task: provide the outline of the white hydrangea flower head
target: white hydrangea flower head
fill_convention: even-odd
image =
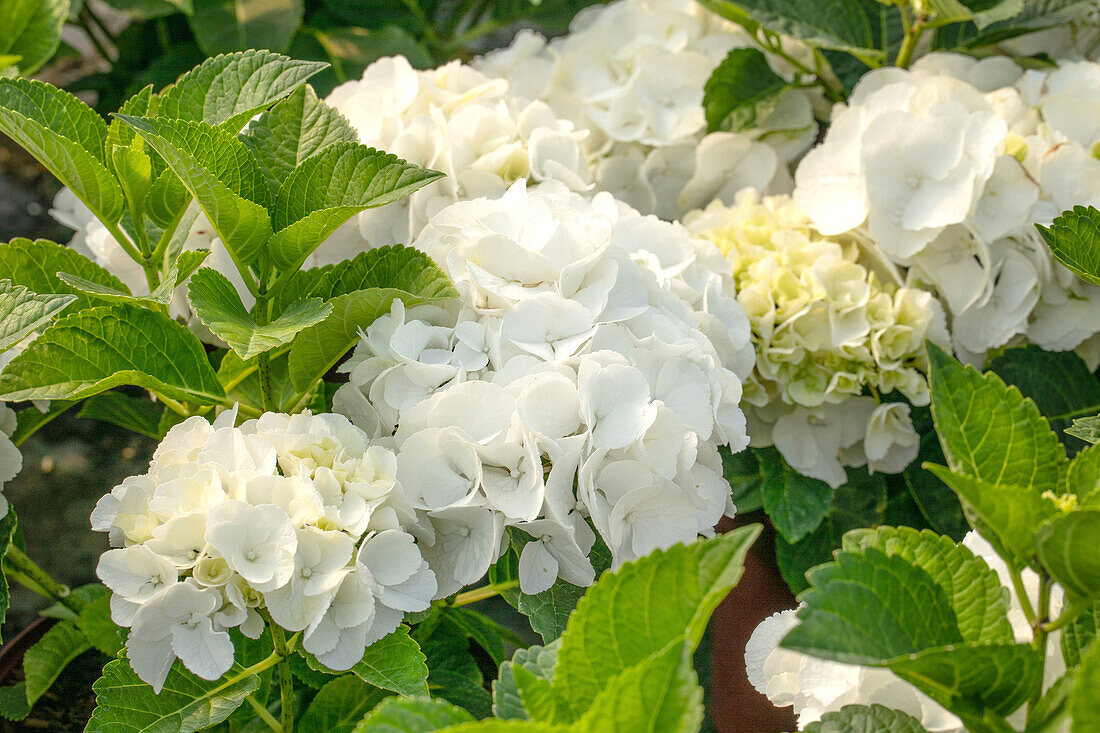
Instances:
[[[414,70],[403,56],[381,58],[366,69],[360,79],[341,84],[325,100],[346,116],[357,131],[361,143],[397,155],[411,163],[441,171],[447,176],[406,198],[375,211],[365,211],[342,228],[313,258],[320,265],[346,258],[361,250],[415,239],[433,214],[455,201],[500,195],[516,180],[556,180],[579,192],[592,185],[592,174],[580,144],[586,133],[576,130],[570,122],[557,118],[545,102],[521,99],[510,92],[508,82],[457,61],[426,71]]]
[[[750,319],[757,368],[744,385],[753,423],[767,423],[771,428],[752,432],[755,445],[774,444],[794,469],[837,486],[845,480],[843,465],[868,465],[870,470],[897,473],[915,458],[917,445],[907,406],[899,402],[877,405],[873,398],[860,396],[870,389],[884,396],[897,390],[915,405],[928,405],[928,389],[924,374],[923,341],[948,342],[942,307],[929,292],[897,284],[890,269],[868,262],[861,239],[853,235],[822,236],[796,202],[785,196],[761,197],[754,189],[744,189],[731,207],[717,201],[684,219],[691,233],[714,242],[727,258],[737,287],[737,299]]]
[[[747,644],[745,657],[748,680],[777,707],[793,706],[800,731],[826,714],[851,704],[868,705],[876,703],[914,716],[929,733],[965,733],[966,729],[960,720],[911,684],[900,679],[889,670],[828,661],[778,647],[782,638],[799,623],[795,609],[774,614],[759,624]],[[1032,634],[1013,586],[1007,566],[984,539],[972,530],[961,544],[984,561],[997,575],[1009,599],[1008,618],[1018,643],[1031,643]],[[1065,673],[1065,666],[1059,641],[1061,631],[1055,631],[1048,636],[1043,688],[1047,689]],[[1039,576],[1028,568],[1023,572],[1024,588],[1032,605],[1038,602]],[[1057,613],[1061,607],[1064,592],[1055,584],[1051,597],[1052,612]],[[1026,705],[1007,718],[1012,725],[1022,727],[1026,721]]]
[[[0,490],[22,470],[22,457],[18,447],[10,440],[17,426],[16,413],[6,403],[0,402]],[[9,503],[5,496],[0,492],[0,519],[6,516],[9,510]]]
[[[579,585],[590,585],[595,573],[589,558],[598,531],[617,563],[708,533],[729,508],[717,445],[739,450],[748,445],[740,388],[754,366],[749,323],[734,296],[734,279],[720,268],[721,255],[712,244],[690,236],[682,226],[642,216],[604,192],[588,199],[553,181],[530,189],[520,180],[500,198],[457,202],[435,215],[414,245],[431,255],[455,283],[461,300],[449,309],[394,303],[391,311],[368,326],[344,369],[350,380],[334,396],[334,408],[377,437],[392,435],[398,479],[419,522],[411,528],[437,578],[441,597],[481,577],[506,548],[504,529],[512,526],[531,537],[521,552],[520,581],[524,593],[540,593],[560,578]]]
[[[263,631],[262,609],[285,630],[303,633],[303,647],[332,669],[346,670],[361,659],[366,646],[395,630],[406,612],[426,610],[436,593],[436,582],[414,538],[404,528],[416,518],[397,481],[397,459],[393,452],[373,442],[341,414],[267,414],[235,427],[236,411],[230,409],[211,422],[193,416],[172,428],[158,447],[146,474],[130,477],[99,501],[91,517],[94,530],[108,532],[113,548],[102,555],[96,573],[112,593],[112,619],[131,630],[127,649],[136,674],[159,691],[175,659],[203,679],[218,679],[233,663],[233,646],[227,630],[235,627],[254,639]]]
[[[560,117],[589,133],[583,144],[593,166],[597,186],[642,212],[671,220],[718,197],[729,203],[738,189],[748,185],[770,192],[788,192],[793,185],[787,167],[810,146],[817,131],[811,95],[802,89],[787,89],[772,108],[745,131],[706,133],[702,91],[711,73],[731,49],[754,45],[744,31],[690,0],[620,0],[580,11],[573,21],[568,34],[548,42],[529,31],[521,32],[509,47],[486,55],[474,63],[484,72],[510,80],[515,94],[544,101]],[[806,49],[788,41],[789,51],[797,56],[808,53]],[[777,59],[776,72],[789,76],[791,70]]]

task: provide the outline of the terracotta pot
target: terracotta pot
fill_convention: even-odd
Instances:
[[[27,650],[40,640],[45,634],[58,620],[54,618],[39,616],[33,622],[4,644],[0,649],[0,686],[11,684],[9,677],[13,670],[19,669],[22,664],[23,657]]]
[[[792,707],[776,708],[748,682],[744,662],[745,645],[757,625],[772,613],[793,608],[798,604],[779,573],[775,553],[775,533],[761,511],[730,519],[723,520],[718,529],[723,532],[752,523],[761,523],[765,528],[747,555],[744,574],[736,587],[716,610],[710,625],[712,636],[712,667],[710,713],[718,733],[780,733],[797,730]]]

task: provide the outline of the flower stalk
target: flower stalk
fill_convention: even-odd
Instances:
[[[24,552],[12,543],[5,554],[3,564],[7,576],[41,596],[60,603],[75,613],[79,613],[83,608],[82,600],[71,594],[71,589],[66,585],[59,582],[37,564]]]

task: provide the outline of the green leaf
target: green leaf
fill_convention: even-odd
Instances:
[[[515,667],[512,672],[522,714],[521,719],[533,719],[545,722],[570,720],[573,716],[567,702],[557,693],[550,680],[542,677],[522,667]]]
[[[265,49],[278,52],[287,52],[291,41],[301,25],[304,12],[303,0],[194,0],[194,14],[189,18],[190,26],[201,49],[208,55],[253,49]]]
[[[900,711],[889,709],[876,703],[869,706],[857,705],[847,705],[836,711],[825,713],[820,720],[810,724],[803,729],[805,733],[878,733],[883,730],[893,733],[928,733],[918,720]]]
[[[1028,0],[1022,3],[1022,11],[1005,19],[993,22],[980,28],[973,23],[953,25],[938,29],[933,39],[933,50],[954,49],[975,49],[994,44],[1028,33],[1065,24],[1083,17],[1095,7],[1088,0]],[[1011,7],[1014,3],[1010,0],[1002,4]]]
[[[443,671],[433,669],[429,679],[433,688],[434,695],[464,709],[477,719],[484,719],[491,715],[492,702],[490,693],[485,689],[480,679],[476,680],[457,672]]]
[[[121,656],[104,667],[103,676],[93,684],[97,705],[86,729],[87,733],[114,733],[124,731],[135,733],[151,733],[165,731],[188,733],[216,725],[230,715],[259,685],[259,676],[246,674],[238,663],[221,680],[209,681],[199,678],[184,669],[178,661],[172,667],[159,694],[137,677],[125,656]]]
[[[28,706],[31,707],[50,687],[67,665],[90,648],[90,644],[85,637],[72,623],[63,621],[52,626],[46,634],[25,653],[23,660],[25,683],[24,688]]]
[[[352,142],[337,142],[306,160],[290,174],[278,192],[271,213],[276,232],[269,246],[274,263],[283,271],[297,271],[304,261],[327,237],[355,214],[366,209],[378,207],[402,198],[444,175],[405,162],[395,156]]]
[[[250,124],[245,142],[252,150],[275,191],[303,161],[332,144],[339,142],[358,142],[358,134],[344,116],[318,98],[312,87],[307,84],[301,86]]]
[[[261,388],[258,371],[258,357],[243,362],[236,353],[229,349],[224,355],[218,369],[218,378],[226,392],[226,403],[238,402],[262,411]],[[278,404],[289,404],[296,395],[289,378],[288,369],[287,348],[283,347],[270,352],[271,380],[275,398]]]
[[[292,341],[298,332],[323,320],[332,311],[332,307],[318,298],[297,301],[289,306],[271,323],[259,325],[245,307],[232,283],[224,275],[213,269],[203,267],[191,277],[188,293],[192,307],[202,323],[215,335],[227,343],[242,359],[247,360]]]
[[[625,670],[610,680],[595,698],[587,712],[574,724],[574,729],[586,733],[614,733],[618,731],[659,731],[671,733],[693,733],[699,729],[703,720],[703,693],[691,664],[693,643],[687,637],[680,643],[670,643],[666,649]]]
[[[24,76],[33,74],[52,57],[59,47],[61,30],[69,12],[69,0],[8,0],[0,5],[0,28],[4,28],[4,33],[0,38],[0,54],[17,57],[13,62]]]
[[[294,728],[301,733],[350,733],[359,721],[389,693],[378,689],[364,682],[354,675],[345,675],[329,682],[320,689]]]
[[[110,592],[103,592],[94,599],[85,603],[74,623],[92,646],[110,657],[116,657],[124,645],[126,638],[126,629],[118,626],[112,621],[110,611]],[[102,585],[94,587],[102,589]]]
[[[1100,598],[1100,509],[1082,509],[1057,517],[1038,530],[1038,550],[1040,559],[1047,572],[1064,587],[1071,596],[1088,601]]]
[[[123,192],[103,162],[103,142],[106,136],[106,126],[89,108],[74,97],[41,82],[19,79],[0,78],[0,130],[28,152],[75,194],[101,220],[113,224],[120,219],[124,206]],[[65,137],[59,130],[74,134],[74,138]],[[87,113],[96,118],[97,124],[92,123]]]
[[[935,432],[930,408],[914,408],[911,413],[914,428],[921,438],[917,457],[903,472],[902,476],[907,491],[927,525],[937,533],[949,536],[960,543],[970,529],[957,496],[944,482],[922,466],[926,463],[947,463],[939,439]],[[897,524],[906,522],[889,522]]]
[[[1066,666],[1071,669],[1079,665],[1089,647],[1100,634],[1100,600],[1085,608],[1063,631],[1061,637],[1061,647]]]
[[[931,369],[932,415],[951,469],[994,485],[1004,483],[1032,489],[1037,493],[1048,491],[1059,493],[1067,461],[1064,449],[1033,401],[1024,398],[1016,387],[1008,386],[994,373],[981,374],[971,367],[960,364],[934,344],[929,343],[927,348]]]
[[[1100,729],[1100,697],[1095,693],[1100,687],[1100,644],[1094,643],[1082,661],[1077,673],[1075,684],[1070,696],[1070,705],[1072,720],[1071,733],[1094,733]]]
[[[559,638],[565,631],[569,618],[587,589],[559,579],[549,589],[533,595],[517,594],[514,601],[509,600],[529,621],[533,630],[540,635],[547,644]],[[589,554],[597,579],[611,566],[611,552],[599,537]]]
[[[1077,437],[1086,442],[1091,444],[1095,444],[1100,441],[1100,416],[1093,417],[1074,419],[1072,427],[1064,429],[1067,434]]]
[[[737,131],[754,126],[754,122],[773,108],[781,92],[789,86],[788,82],[773,71],[763,53],[756,49],[741,48],[732,50],[712,73],[705,86],[703,103],[709,133],[722,129],[724,122],[732,116],[730,129]]]
[[[975,528],[1011,566],[1019,569],[1034,563],[1037,551],[1035,532],[1044,521],[1055,516],[1059,511],[1051,499],[1031,489],[1007,484],[992,485],[980,479],[952,472],[941,466],[930,465],[925,466],[955,490],[961,501],[968,519]]]
[[[1074,679],[1074,674],[1065,674],[1056,681],[1044,692],[1042,696],[1031,708],[1028,714],[1028,723],[1025,729],[1025,733],[1055,733],[1067,730],[1069,712],[1068,705]]]
[[[693,647],[698,641],[713,610],[739,580],[748,548],[760,533],[760,525],[751,525],[711,539],[658,551],[601,577],[579,603],[563,635],[555,671],[554,686],[576,716],[583,714],[611,678],[666,647],[683,634]]]
[[[783,647],[839,662],[872,665],[932,648],[963,642],[951,599],[926,571],[907,562],[903,557],[888,555],[872,548],[859,553],[839,552],[834,562],[817,567],[807,574],[812,587],[799,597],[803,605],[798,614],[801,622],[780,642]]]
[[[27,336],[51,322],[59,312],[76,300],[76,295],[37,294],[21,286],[13,284],[10,280],[2,279],[0,283],[0,352],[5,351],[20,342]]]
[[[861,529],[850,532],[844,537],[843,548],[845,552],[858,553],[873,548],[889,556],[899,556],[915,567],[924,570],[945,593],[954,609],[958,629],[964,641],[1010,643],[1015,639],[1007,617],[1009,605],[999,578],[981,558],[976,557],[966,548],[928,530],[919,531],[906,527],[881,527],[876,529]]]
[[[97,420],[113,424],[133,432],[158,440],[163,436],[157,431],[163,408],[147,398],[134,397],[115,391],[108,391],[93,396],[83,402],[77,417]]]
[[[107,4],[136,20],[144,20],[163,17],[179,12],[189,15],[192,11],[191,0],[105,0]]]
[[[545,646],[536,645],[526,648],[517,649],[511,660],[500,664],[498,678],[493,683],[493,706],[492,711],[495,717],[503,719],[527,719],[529,716],[524,706],[517,683],[515,668],[520,668],[543,680],[552,681],[561,640],[556,640]]]
[[[969,723],[982,720],[987,709],[998,715],[1009,715],[1040,690],[1042,674],[1042,658],[1029,644],[968,644],[940,649],[930,649],[890,661],[887,666],[896,674]]]
[[[728,446],[720,446],[719,451],[723,464],[723,474],[731,489],[731,498],[735,505],[739,514],[758,510],[763,507],[761,492],[761,463],[756,454],[762,449],[746,448],[736,453],[731,453]]]
[[[444,701],[421,698],[391,698],[384,700],[365,717],[354,729],[355,733],[431,733],[447,726],[473,721],[473,717],[463,709]]]
[[[138,386],[170,398],[198,404],[220,404],[224,399],[224,393],[200,343],[185,326],[161,314],[129,305],[113,305],[88,309],[62,318],[10,362],[0,376],[0,399],[15,401],[34,399],[81,399],[124,384]]]
[[[833,495],[833,489],[823,481],[801,475],[790,467],[773,447],[756,452],[760,462],[762,479],[761,488],[764,509],[778,532],[787,542],[794,543],[818,527],[827,514]]]
[[[425,662],[425,657],[416,641],[410,637],[408,627],[403,625],[395,631],[367,648],[363,658],[349,671],[366,683],[405,696],[427,695],[428,668]],[[330,671],[312,656],[306,656],[307,664],[315,670]]]
[[[17,426],[10,439],[18,446],[43,426],[62,414],[75,404],[75,401],[59,400],[51,400],[46,411],[42,412],[36,406],[30,406],[16,412]]]
[[[1066,483],[1069,492],[1077,496],[1078,506],[1089,506],[1095,503],[1100,503],[1100,449],[1093,445],[1078,453],[1071,463],[1068,470]]]
[[[37,293],[70,294],[77,297],[67,314],[100,304],[97,300],[68,285],[58,277],[57,272],[72,273],[87,281],[125,292],[127,287],[108,271],[72,249],[46,240],[31,240],[18,237],[5,244],[0,244],[0,276]]]
[[[199,204],[229,252],[239,266],[251,264],[259,257],[272,232],[269,215],[263,205],[268,196],[266,180],[250,150],[232,133],[202,122],[162,119],[147,119],[119,115],[118,118],[130,125],[157,151]]]
[[[465,634],[476,642],[493,660],[498,666],[504,659],[504,652],[505,644],[510,644],[514,646],[521,646],[525,643],[515,633],[483,614],[468,608],[460,607],[455,607],[444,610],[451,622],[457,625]]]
[[[7,513],[0,520],[0,552],[6,554],[11,545],[17,526],[16,512],[9,504]],[[10,602],[10,590],[5,573],[0,573],[0,624],[6,619],[6,615]]]
[[[332,268],[308,294],[330,300],[334,310],[324,321],[299,333],[292,344],[289,359],[291,380],[297,390],[304,390],[334,367],[358,340],[360,329],[364,329],[379,316],[388,312],[393,300],[398,297],[408,306],[428,301],[454,297],[455,291],[449,281],[428,256],[412,248],[396,246],[379,248],[361,254]]]
[[[341,82],[360,78],[364,70],[372,63],[382,57],[397,55],[404,55],[413,67],[419,69],[431,69],[435,64],[429,52],[407,30],[393,25],[373,29],[351,26],[320,28],[309,27],[305,30],[318,42],[331,64],[337,80]],[[370,12],[376,12],[377,0],[371,0]],[[346,7],[348,3],[344,0],[335,4]],[[357,16],[354,22],[360,22]]]
[[[1024,396],[1033,399],[1042,415],[1048,419],[1056,433],[1060,434],[1069,426],[1069,420],[1060,416],[1080,413],[1089,408],[1100,409],[1100,383],[1077,354],[1071,351],[1050,352],[1033,345],[1005,350],[989,362],[988,369],[1019,389]],[[1084,446],[1072,438],[1067,445],[1075,451]]]
[[[1083,279],[1094,284],[1100,284],[1100,212],[1090,206],[1076,206],[1071,210],[1065,211],[1053,220],[1049,228],[1037,224],[1037,229],[1050,248],[1052,253],[1059,262]]]
[[[311,77],[326,67],[324,63],[294,60],[282,55],[263,50],[250,50],[210,58],[184,75],[174,84],[159,93],[160,100],[158,114],[165,117],[197,121],[224,127],[231,132],[237,132],[259,112],[289,95]]]

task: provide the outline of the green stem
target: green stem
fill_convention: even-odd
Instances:
[[[271,412],[277,410],[277,405],[274,394],[269,351],[258,354],[257,361],[261,392],[261,404],[264,412]],[[256,297],[254,312],[256,324],[262,326],[267,324],[269,319],[269,303],[267,293],[263,290],[264,286],[261,281],[261,291]]]
[[[911,22],[907,8],[903,5],[899,7],[902,17],[904,32],[904,37],[895,60],[895,66],[906,70],[910,64],[918,42],[924,30],[924,18],[919,15]]]
[[[129,238],[116,223],[101,220],[107,230],[123,249],[135,262],[142,263],[144,258]]]
[[[95,25],[110,42],[117,47],[118,43],[116,36],[108,29],[106,25],[98,16],[92,8],[85,4],[82,7],[82,12],[86,14]]]
[[[1015,592],[1024,614],[1029,624],[1034,626],[1036,619],[1036,615],[1033,609],[1029,598],[1023,586],[1021,575],[1018,570],[1010,569],[1010,574]]]
[[[1041,626],[1041,630],[1048,634],[1063,628],[1073,622],[1084,610],[1089,605],[1086,603],[1079,602],[1066,606],[1058,618]]]
[[[454,606],[462,606],[467,605],[499,595],[502,592],[518,587],[519,583],[518,579],[497,584],[491,584],[463,593],[458,594],[449,605]]]
[[[167,24],[164,17],[156,18],[155,25],[158,40],[164,53],[168,53],[172,48],[172,44]]]
[[[815,85],[820,86],[829,100],[833,102],[844,102],[844,91],[827,79],[823,72],[825,60],[819,51],[815,49],[815,64],[816,68],[812,69],[802,62],[789,54],[783,49],[780,37],[762,30],[763,40],[755,33],[749,33],[750,38],[765,52],[780,57],[790,65],[799,73],[813,77]]]
[[[269,623],[275,654],[280,657],[277,664],[278,670],[281,706],[279,730],[283,733],[292,733],[294,726],[294,702],[293,679],[289,661],[290,652],[283,629],[274,623]]]
[[[1039,680],[1043,678],[1046,656],[1046,651],[1048,631],[1044,628],[1049,616],[1050,595],[1052,583],[1051,579],[1045,576],[1041,580],[1038,602],[1038,614],[1032,626],[1033,630],[1033,639],[1032,646],[1038,652],[1039,662]],[[1027,713],[1030,718],[1032,709],[1042,696],[1042,687],[1040,683],[1036,688],[1028,702]]]
[[[110,64],[114,62],[111,55],[93,30],[92,25],[88,19],[89,15],[84,8],[79,16],[80,20],[78,24],[84,31],[101,57]]]
[[[251,695],[247,695],[246,700],[258,717],[275,733],[281,733],[282,729],[279,722],[270,712],[267,708],[266,708]]]
[[[79,613],[83,607],[83,602],[78,598],[72,595],[68,586],[57,581],[15,545],[10,545],[4,557],[4,567],[11,577],[35,592],[45,597],[60,603],[75,613]]]

